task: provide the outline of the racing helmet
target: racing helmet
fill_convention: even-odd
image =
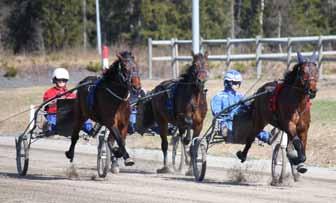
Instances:
[[[242,82],[242,77],[239,71],[232,69],[230,70],[228,70],[224,75],[224,86],[227,87],[233,87],[231,86],[236,85],[240,86]]]
[[[55,83],[55,80],[58,79],[62,79],[69,80],[69,73],[66,69],[62,68],[56,68],[53,73],[52,76],[52,82]]]

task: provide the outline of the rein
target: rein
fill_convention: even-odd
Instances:
[[[132,106],[136,105],[138,102],[151,98],[155,97],[156,96],[160,95],[164,93],[169,92],[172,90],[170,89],[165,89],[167,90],[163,90],[155,93],[150,93],[149,95],[139,98],[131,103],[129,104]]]
[[[121,101],[128,101],[129,97],[130,97],[130,93],[128,93],[128,95],[124,98],[123,98],[119,96],[115,93],[109,88],[105,87],[104,89],[109,93],[116,98]]]

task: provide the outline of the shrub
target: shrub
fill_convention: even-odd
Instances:
[[[233,67],[234,69],[242,73],[245,73],[247,70],[249,65],[248,64],[240,63],[235,63]]]
[[[63,63],[59,66],[62,67],[68,70],[70,70],[68,69],[72,66],[68,63],[66,62]]]
[[[101,66],[99,62],[94,62],[90,61],[88,65],[86,67],[87,70],[91,72],[97,72],[101,70]]]
[[[221,67],[221,63],[219,62],[208,62],[208,69],[211,70],[216,69],[220,69]]]
[[[12,78],[16,76],[18,71],[17,72],[17,68],[13,65],[9,65],[7,62],[3,62],[2,66],[3,66],[5,70],[5,74],[3,76],[7,78]]]

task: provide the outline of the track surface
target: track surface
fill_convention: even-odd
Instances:
[[[147,158],[141,150],[130,150],[136,161],[136,166],[125,168],[121,162],[121,170],[119,174],[108,174],[106,179],[97,178],[96,171],[96,146],[90,142],[81,141],[78,145],[74,166],[78,174],[77,178],[70,178],[71,164],[65,159],[64,152],[69,144],[69,140],[59,139],[45,139],[33,144],[30,153],[30,162],[27,176],[23,177],[18,176],[16,172],[14,137],[0,136],[0,202],[83,202],[206,202],[336,202],[336,171],[332,169],[316,169],[302,177],[300,182],[293,183],[291,176],[283,186],[270,186],[270,168],[258,172],[242,166],[237,162],[232,165],[221,168],[217,167],[208,167],[204,183],[197,183],[190,177],[175,173],[167,174],[157,174],[155,170],[161,167],[160,156]],[[244,182],[238,181],[239,177],[244,177]]]

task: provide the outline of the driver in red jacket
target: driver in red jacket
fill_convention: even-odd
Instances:
[[[56,85],[46,90],[43,96],[43,101],[46,101],[56,96],[64,93],[68,90],[66,86],[69,79],[69,74],[67,70],[63,68],[56,68],[53,73],[52,78],[52,82]],[[56,127],[56,117],[57,109],[56,100],[55,100],[49,104],[45,109],[47,112],[46,118],[49,125],[48,129],[50,132],[55,131]],[[82,130],[88,134],[88,135],[92,135],[93,133],[93,126],[92,122],[88,121],[86,121],[83,126]],[[76,94],[70,92],[59,98],[64,99],[72,99],[76,98]]]

